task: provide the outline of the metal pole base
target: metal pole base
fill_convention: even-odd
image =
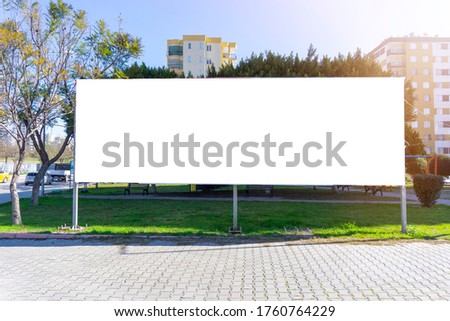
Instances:
[[[242,230],[241,227],[238,227],[234,228],[229,228],[229,229],[228,233],[231,234],[242,234]]]

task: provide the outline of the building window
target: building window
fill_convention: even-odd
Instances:
[[[428,62],[429,61],[429,57],[427,56],[423,56],[422,58],[422,62]]]
[[[423,82],[423,88],[428,89],[426,88],[430,88],[430,86],[429,82]]]
[[[442,101],[445,102],[449,102],[450,100],[450,96],[448,95],[442,95],[441,98],[442,96]]]
[[[442,43],[441,46],[441,50],[448,50],[448,43]]]
[[[429,44],[427,43],[423,43],[422,45],[422,49],[429,49]]]
[[[411,84],[412,88],[416,89],[417,87],[417,82],[412,82]]]
[[[436,84],[436,88],[442,88],[443,86],[442,82],[437,82]]]
[[[206,50],[208,51],[212,51],[212,45],[207,45]]]
[[[440,141],[444,141],[445,140],[445,136],[443,135],[437,135],[436,138],[436,140]]]
[[[212,60],[211,59],[207,59],[206,63],[209,65],[213,64],[212,63]]]
[[[450,73],[449,74],[449,69],[437,69],[436,71],[436,75],[449,75]]]
[[[418,128],[418,121],[412,121],[411,123],[411,127],[414,128]]]
[[[431,125],[430,121],[424,121],[424,128],[430,128],[431,126]]]
[[[431,154],[431,148],[427,147],[425,147],[425,150],[426,154]]]
[[[182,69],[183,67],[183,63],[181,58],[169,58],[168,61],[168,68],[171,69]]]
[[[439,108],[435,109],[435,114],[438,115],[442,115],[443,113],[443,109]]]
[[[411,62],[413,63],[417,61],[417,57],[415,56],[410,56],[410,62]]]
[[[441,154],[450,154],[450,148],[448,147],[440,147],[442,148],[438,148],[438,153]]]
[[[416,49],[417,45],[416,47],[416,43],[410,43],[410,49]]]
[[[443,120],[442,125],[441,127],[444,128],[450,128],[450,121],[444,121]]]
[[[188,43],[188,49],[192,49],[192,44],[190,43]]]
[[[168,55],[171,56],[182,56],[183,54],[183,47],[180,45],[170,45],[168,48]]]
[[[192,57],[190,56],[188,56],[188,63],[191,63],[192,61]]]
[[[424,115],[429,115],[430,113],[430,108],[424,108]]]
[[[430,95],[424,95],[423,98],[423,100],[427,102],[430,101]]]
[[[413,76],[417,75],[417,69],[413,68],[415,69],[410,69],[410,75]]]
[[[431,139],[431,135],[427,134],[429,135],[424,135],[423,138],[424,141],[430,141]]]
[[[423,68],[423,74],[424,76],[428,76],[429,74],[429,69],[425,68],[424,70]]]

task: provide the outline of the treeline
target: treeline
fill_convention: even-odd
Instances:
[[[298,54],[282,55],[269,51],[265,53],[253,54],[249,57],[242,60],[234,66],[230,64],[222,66],[217,70],[213,65],[208,72],[208,78],[223,77],[390,77],[391,73],[383,70],[371,57],[364,56],[358,48],[354,54],[341,55],[331,58],[327,56],[319,57],[315,48],[310,45],[304,58],[300,58]],[[405,121],[405,151],[407,155],[426,155],[424,145],[418,132],[409,126],[408,122],[414,121],[416,117],[414,110],[414,90],[411,85],[410,81],[406,80],[404,93],[405,101],[404,105]],[[135,63],[122,71],[127,78],[174,78],[178,77],[185,78],[184,74],[178,76],[172,71],[164,67],[160,68],[150,68],[143,63],[139,65]]]

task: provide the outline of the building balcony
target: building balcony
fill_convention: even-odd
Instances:
[[[388,56],[393,55],[403,55],[405,54],[405,50],[403,49],[397,48],[399,49],[391,49],[387,50],[387,54]]]
[[[387,65],[388,69],[393,68],[401,68],[405,67],[404,63],[402,62],[392,61],[394,62],[389,62]]]
[[[236,54],[230,54],[224,53],[223,56],[224,59],[237,59],[237,58]]]
[[[183,47],[178,45],[171,45],[173,46],[169,46],[168,49],[167,56],[183,56]]]
[[[183,64],[168,64],[168,68],[171,69],[183,69]]]

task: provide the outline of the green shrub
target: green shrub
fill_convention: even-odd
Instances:
[[[420,174],[413,176],[413,182],[414,190],[420,202],[423,207],[430,207],[436,203],[440,196],[442,189],[444,185],[444,177],[437,175],[428,175]]]
[[[420,158],[416,159],[412,158],[410,158],[406,160],[406,173],[407,173],[411,175],[424,174],[426,173],[427,163],[426,159]]]
[[[438,159],[437,174],[439,175],[446,176],[450,176],[450,157],[446,155],[442,154],[437,154]],[[435,162],[433,158],[430,162],[430,173],[434,173]]]
[[[405,174],[405,182],[406,186],[412,186],[413,184],[413,180],[412,175],[408,174]]]

